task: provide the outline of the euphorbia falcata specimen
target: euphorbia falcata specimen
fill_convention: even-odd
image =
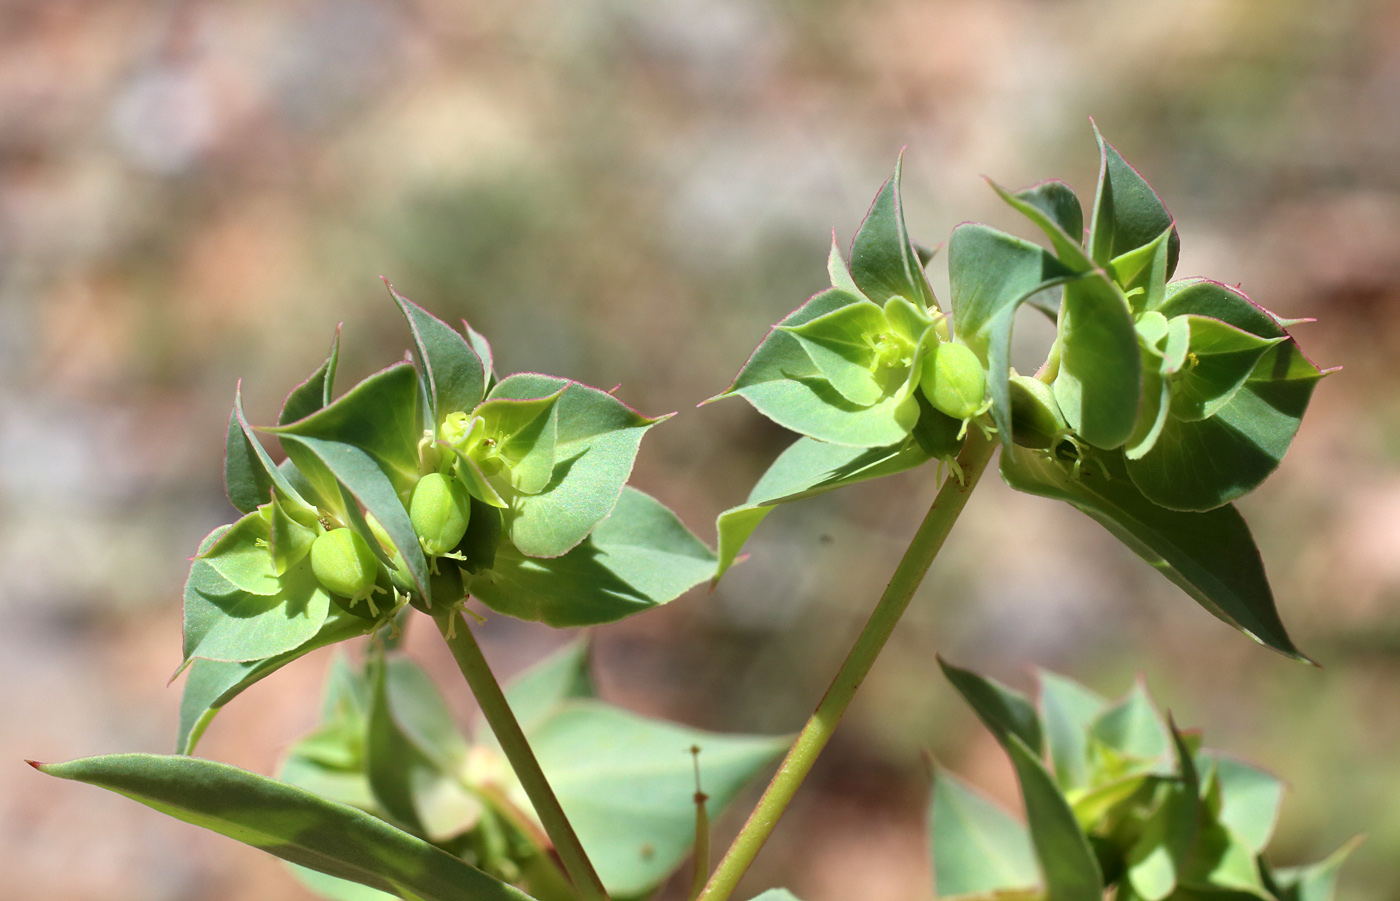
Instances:
[[[804,435],[775,462],[744,504],[719,517],[719,575],[734,561],[748,536],[773,506],[854,482],[954,458],[969,425],[1000,434],[1002,477],[1018,490],[1066,500],[1096,519],[1214,614],[1278,651],[1301,658],[1283,628],[1249,530],[1230,504],[1273,472],[1292,439],[1321,372],[1302,355],[1283,322],[1247,299],[1239,290],[1202,279],[1172,280],[1180,245],[1175,222],[1147,183],[1100,137],[1101,169],[1089,230],[1079,200],[1066,184],[1052,180],[1015,193],[992,187],[1045,233],[1049,250],[981,224],[959,225],[949,241],[950,316],[941,311],[922,273],[922,259],[903,228],[898,169],[882,189],[853,244],[849,270],[834,246],[828,263],[833,285],[785,318],[763,341],[725,394],[740,394],[771,419]],[[1010,364],[1011,333],[1017,311],[1028,303],[1056,319],[1057,336],[1043,367],[1033,375],[1017,374]]]

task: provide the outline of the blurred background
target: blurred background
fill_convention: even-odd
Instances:
[[[1358,831],[1370,836],[1343,873],[1343,901],[1400,897],[1400,374],[1389,365],[1400,345],[1400,6],[1384,0],[513,0],[247,0],[243,3],[8,0],[0,8],[0,685],[0,867],[11,899],[307,899],[274,859],[99,791],[40,777],[20,761],[172,747],[177,713],[181,581],[198,538],[233,515],[220,485],[224,427],[238,378],[253,422],[271,422],[286,391],[321,362],[337,323],[344,322],[341,389],[401,356],[409,337],[378,276],[446,319],[464,316],[492,339],[501,371],[542,370],[610,388],[644,413],[684,412],[648,437],[633,477],[712,542],[714,516],[737,502],[791,437],[736,401],[692,409],[726,385],[771,324],[823,285],[831,228],[847,243],[904,145],[906,212],[914,239],[933,246],[966,218],[1033,236],[978,176],[1014,186],[1060,176],[1091,200],[1097,160],[1089,116],[1165,197],[1184,237],[1179,275],[1206,275],[1242,288],[1281,316],[1318,318],[1295,333],[1318,365],[1346,367],[1325,380],[1279,474],[1241,504],[1256,533],[1293,638],[1326,668],[1313,671],[1262,649],[1218,622],[1074,510],[985,481],[837,737],[744,885],[750,892],[785,884],[809,901],[900,901],[932,897],[922,824],[932,758],[1013,805],[1015,782],[1001,754],[936,671],[934,652],[1028,690],[1043,666],[1117,697],[1140,675],[1181,725],[1204,728],[1207,742],[1267,765],[1291,783],[1273,849],[1280,864],[1320,858]],[[722,587],[594,633],[603,693],[629,708],[715,730],[794,731],[817,701],[935,491],[931,471],[917,471],[778,510]],[[266,773],[312,722],[327,653],[315,653],[241,696],[211,727],[200,752]],[[494,618],[479,634],[503,674],[518,671],[569,636]],[[410,640],[465,717],[473,704],[426,630]],[[1028,318],[1017,336],[1030,369],[1049,331]],[[719,848],[743,819],[738,809],[716,827]]]

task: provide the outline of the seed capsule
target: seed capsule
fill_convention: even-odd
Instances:
[[[973,351],[965,345],[952,342],[935,344],[923,363],[919,384],[930,404],[936,409],[955,419],[967,420],[975,416],[982,410],[986,386],[986,374],[981,362]]]
[[[320,583],[326,590],[354,601],[368,597],[374,589],[378,571],[378,561],[364,539],[349,528],[338,528],[317,537],[311,548],[310,555],[313,572]]]
[[[423,476],[415,487],[410,504],[410,519],[426,554],[435,557],[449,553],[460,543],[466,532],[470,515],[470,495],[458,479],[435,472]]]

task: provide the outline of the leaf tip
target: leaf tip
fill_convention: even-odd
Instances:
[[[45,767],[48,765],[31,759],[25,759],[25,763],[37,770],[41,772],[46,772]]]

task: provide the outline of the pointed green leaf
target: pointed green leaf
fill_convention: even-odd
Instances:
[[[480,361],[484,369],[486,380],[486,390],[488,393],[497,381],[494,365],[494,355],[490,344],[486,337],[477,331],[464,319],[462,324],[470,345]]]
[[[481,469],[477,462],[459,448],[453,447],[452,451],[457,458],[453,470],[475,500],[491,507],[503,510],[509,506]]]
[[[1059,370],[1053,385],[1056,398],[1069,426],[1087,443],[1106,450],[1121,446],[1131,437],[1137,418],[1141,393],[1142,365],[1138,339],[1128,303],[1119,290],[1102,273],[1094,273],[1065,285],[1062,312]]]
[[[714,820],[745,784],[787,749],[787,737],[720,735],[649,719],[594,701],[573,699],[532,730],[529,737],[542,768],[611,896],[635,898],[657,887],[680,864],[695,838],[694,761],[688,749],[699,745],[700,776],[710,818]]]
[[[851,252],[850,273],[864,295],[880,305],[893,296],[899,296],[928,308],[934,308],[936,303],[923,272],[922,265],[907,233],[901,206],[900,189],[902,153],[892,176],[881,188],[854,239]]]
[[[881,333],[890,331],[890,326],[881,307],[873,303],[862,302],[845,306],[798,326],[783,328],[797,338],[820,373],[843,398],[859,406],[868,406],[875,403],[897,386],[882,385],[878,378],[876,342]]]
[[[1008,732],[1002,737],[1003,745],[1011,758],[1020,785],[1032,840],[1047,890],[1046,898],[1055,901],[1102,901],[1104,886],[1100,866],[1086,835],[1081,830],[1072,810],[1040,758],[1016,734]]]
[[[1216,415],[1248,378],[1265,352],[1285,337],[1263,338],[1213,318],[1188,314],[1184,316],[1189,334],[1188,351],[1192,365],[1184,368],[1173,380],[1172,416],[1184,420],[1200,420]]]
[[[1072,680],[1044,670],[1036,670],[1040,686],[1039,705],[1046,741],[1058,784],[1065,790],[1083,787],[1088,783],[1087,755],[1087,737],[1090,726],[1108,704],[1105,699]]]
[[[1090,727],[1090,735],[1126,757],[1144,761],[1156,761],[1165,757],[1171,746],[1171,737],[1146,691],[1144,684],[1139,680],[1126,697],[1103,710]]]
[[[426,384],[430,407],[429,426],[435,428],[449,413],[471,411],[480,403],[486,392],[486,368],[467,338],[399,293],[386,281],[386,286],[408,322],[414,340],[413,355]]]
[[[418,376],[413,366],[404,361],[367,378],[333,403],[301,420],[265,430],[285,438],[300,438],[352,446],[374,458],[383,468],[396,490],[406,492],[412,488],[419,475],[418,443],[422,436],[422,417],[419,409]]]
[[[305,559],[314,541],[324,530],[316,518],[289,512],[274,492],[270,506],[271,520],[269,524],[269,548],[273,564],[273,571],[276,576],[281,576],[291,567]]]
[[[130,754],[91,758],[37,767],[47,774],[107,788],[181,820],[207,828],[297,864],[397,895],[428,901],[526,901],[529,896],[485,874],[454,857],[362,811],[325,800],[300,789],[227,765],[197,758]]]
[[[987,895],[1002,891],[1030,889],[1040,885],[1041,877],[1028,829],[999,807],[940,767],[935,773],[932,800],[929,811],[929,829],[936,897],[942,898],[966,895]]]
[[[285,434],[282,439],[290,454],[293,448],[320,467],[335,481],[337,495],[342,487],[378,521],[405,561],[412,581],[425,598],[431,598],[427,563],[408,514],[394,486],[381,468],[367,452],[350,444],[295,434]],[[379,543],[366,537],[372,549]],[[357,505],[341,503],[347,509]]]
[[[844,259],[839,248],[835,231],[833,230],[831,247],[828,257],[827,268],[832,287],[845,291],[858,296],[864,296],[856,284]]]
[[[481,417],[484,441],[492,441],[494,448],[485,452],[480,444],[476,447],[477,461],[498,457],[508,465],[510,481],[515,490],[528,495],[539,494],[551,481],[556,461],[557,420],[556,413],[557,402],[565,387],[547,396],[529,400],[503,399],[489,400],[476,409],[474,415]]]
[[[477,576],[471,583],[470,593],[498,612],[526,620],[537,620],[558,628],[607,623],[673,600],[688,589],[714,576],[716,556],[661,503],[629,486],[621,495],[611,515],[596,527],[586,540],[558,558],[531,558],[507,543],[498,547],[493,568]]]
[[[917,419],[917,405],[905,391],[897,391],[868,406],[851,403],[836,390],[809,355],[802,342],[790,330],[847,306],[871,303],[860,295],[833,288],[818,294],[779,322],[753,353],[731,386],[714,399],[735,394],[742,396],[762,414],[785,428],[824,441],[858,447],[873,447],[893,444],[906,437]],[[895,372],[883,384],[905,383]]]
[[[285,400],[278,418],[278,425],[284,425],[302,419],[330,404],[333,398],[334,379],[338,365],[340,330],[338,325],[327,358],[304,382],[293,388]]]
[[[1190,751],[1173,725],[1172,735],[1180,768],[1180,778],[1160,785],[1162,800],[1149,817],[1138,840],[1127,853],[1128,879],[1137,895],[1145,901],[1162,901],[1199,866],[1201,831],[1205,813],[1200,797],[1200,785]]]
[[[488,400],[507,399],[526,400],[547,397],[563,390],[555,404],[556,435],[554,449],[555,462],[550,480],[539,493],[516,498],[506,518],[506,536],[521,554],[531,557],[557,557],[579,544],[613,509],[632,470],[639,444],[647,430],[665,418],[646,418],[604,391],[563,379],[533,374],[519,374],[506,377],[492,391]]]
[[[1168,261],[1171,245],[1171,237],[1176,234],[1174,228],[1163,233],[1150,243],[1113,259],[1108,266],[1108,271],[1127,296],[1135,313],[1154,310],[1162,303],[1166,292]]]
[[[950,289],[956,335],[988,363],[987,392],[992,401],[992,414],[1004,444],[1010,446],[1012,433],[1009,380],[1011,335],[1017,308],[1037,293],[1074,275],[1041,247],[979,224],[964,224],[955,229],[949,243]]]
[[[248,661],[217,661],[201,658],[194,659],[187,669],[180,706],[179,729],[176,746],[177,754],[191,754],[211,721],[224,706],[245,689],[276,671],[286,664],[314,650],[367,633],[374,627],[372,622],[333,609],[327,619],[313,638],[291,650],[271,657]]]
[[[1050,241],[1054,252],[1062,264],[1077,273],[1085,273],[1097,268],[1082,246],[1084,234],[1082,208],[1076,195],[1066,184],[1057,180],[1046,181],[1014,194],[989,180],[991,186],[1003,200],[1023,214],[1042,230]]]
[[[230,416],[226,445],[225,470],[225,484],[229,499],[240,512],[249,513],[269,501],[274,488],[281,492],[289,504],[298,508],[309,509],[299,493],[291,486],[255,436],[244,415],[241,399],[241,383],[236,389],[234,405]]]
[[[995,681],[968,670],[956,667],[939,658],[939,664],[944,674],[986,726],[1004,746],[1010,736],[1016,736],[1038,756],[1042,747],[1042,729],[1036,709],[1025,696]]]
[[[1259,554],[1245,521],[1231,505],[1204,513],[1183,513],[1164,509],[1146,498],[1129,482],[1121,457],[1110,453],[1092,458],[1106,467],[1109,479],[1095,472],[1097,462],[1084,465],[1076,479],[1069,470],[1041,453],[1017,448],[1002,453],[1001,470],[1004,480],[1015,489],[1068,502],[1100,523],[1131,549],[1152,564],[1211,613],[1268,646],[1297,659],[1306,660],[1294,646],[1279,619]]]
[[[896,473],[917,467],[931,458],[917,442],[881,448],[856,448],[800,437],[776,459],[752,490],[745,504],[725,511],[718,519],[719,563],[716,581],[732,565],[749,536],[774,505],[813,496],[841,486]]]
[[[1174,220],[1157,195],[1137,171],[1126,162],[1114,147],[1106,142],[1095,125],[1095,135],[1101,151],[1101,165],[1089,242],[1093,258],[1102,266],[1130,251],[1148,244],[1168,229],[1172,229],[1167,245],[1168,252],[1166,278],[1174,272],[1179,254],[1179,238],[1174,227]]]
[[[1349,841],[1323,861],[1308,866],[1275,870],[1274,875],[1281,890],[1278,901],[1332,901],[1340,867],[1361,842],[1361,836]]]
[[[275,570],[269,542],[270,530],[268,521],[259,510],[240,518],[198,555],[227,582],[235,588],[250,594],[273,596],[282,593],[282,584]]]

